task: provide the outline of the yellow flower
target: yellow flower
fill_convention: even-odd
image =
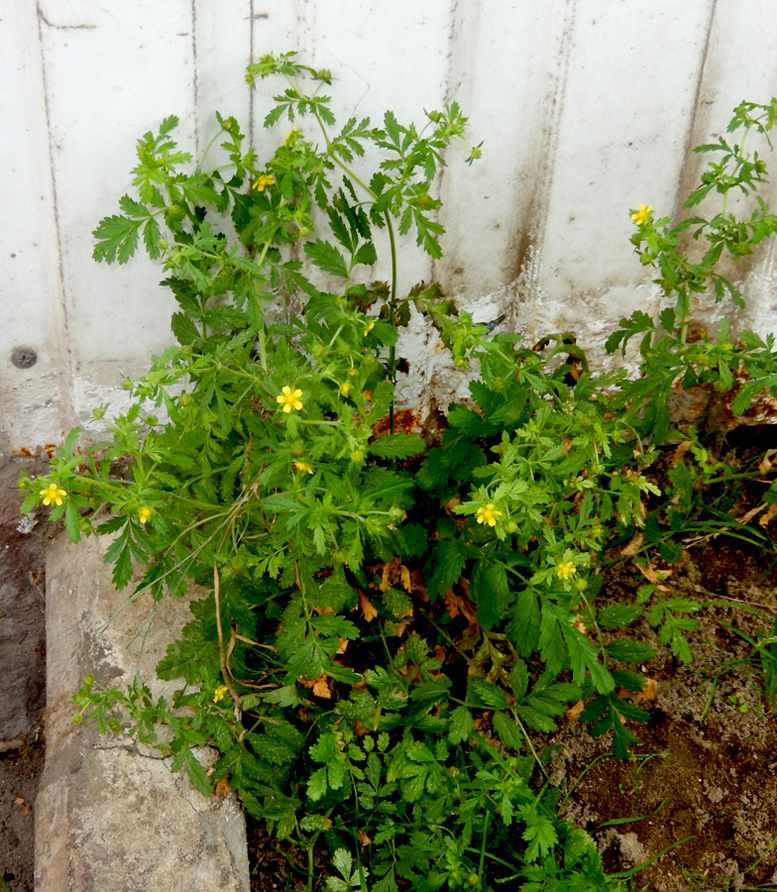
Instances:
[[[339,391],[341,395],[346,396],[352,388],[352,386],[348,381],[341,386]]]
[[[482,524],[487,524],[492,527],[496,525],[496,517],[501,516],[502,512],[496,509],[493,504],[490,503],[483,507],[478,508],[476,512],[476,522]]]
[[[228,689],[226,685],[220,685],[215,689],[213,697],[213,702],[218,702],[222,700]]]
[[[313,468],[308,464],[304,462],[300,461],[294,461],[293,465],[295,469],[312,474],[314,473]]]
[[[267,186],[275,184],[275,179],[273,175],[269,174],[263,174],[257,179],[252,188],[261,193]]]
[[[297,139],[295,138],[301,134],[298,129],[295,125],[291,130],[287,131],[285,137],[281,142],[281,146],[287,146],[291,142],[293,142]]]
[[[277,396],[277,402],[283,406],[283,412],[290,413],[294,409],[298,410],[302,409],[302,403],[299,398],[302,396],[302,392],[299,388],[292,391],[289,386],[284,386],[280,395]]]
[[[652,205],[639,204],[637,211],[631,215],[631,218],[636,225],[639,226],[643,224],[652,211]]]
[[[138,514],[140,523],[145,524],[149,520],[153,513],[153,509],[147,505],[143,505],[139,510]]]
[[[571,561],[567,560],[559,564],[556,569],[556,574],[559,579],[563,580],[567,580],[577,572],[577,569]]]
[[[364,330],[364,334],[365,336],[369,334],[372,330],[373,329],[375,324],[375,320],[371,320],[365,327]]]
[[[60,487],[57,483],[49,483],[44,489],[40,490],[40,496],[43,496],[43,505],[49,505],[53,503],[59,506],[63,504],[63,499],[67,494],[65,490]]]
[[[353,369],[349,369],[348,373],[350,376],[354,376],[358,375],[358,371],[359,370],[351,368]]]

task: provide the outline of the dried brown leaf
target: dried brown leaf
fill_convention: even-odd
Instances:
[[[363,614],[364,618],[367,622],[370,622],[378,616],[378,611],[367,597],[362,591],[359,591],[359,604]]]
[[[761,527],[766,527],[771,520],[777,515],[777,503],[771,503],[768,508],[767,512],[760,518],[758,522]]]
[[[638,553],[644,541],[644,535],[640,532],[636,532],[628,544],[621,549],[620,554],[624,557],[632,557]]]

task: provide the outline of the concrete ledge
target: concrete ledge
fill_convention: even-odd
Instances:
[[[154,669],[170,639],[191,617],[185,600],[167,599],[155,606],[153,620],[141,637],[135,635],[153,607],[148,596],[125,607],[131,588],[120,594],[112,587],[110,569],[101,561],[106,542],[90,538],[76,547],[62,538],[52,544],[47,563],[47,677],[46,762],[36,803],[36,892],[167,892],[178,888],[193,892],[248,892],[250,886],[243,814],[234,796],[205,798],[193,788],[184,772],[170,774],[169,761],[140,750],[132,740],[115,735],[101,738],[93,721],[74,725],[72,698],[85,675],[92,671],[98,684],[123,686],[138,672],[156,695],[172,692],[174,686],[157,680]],[[102,633],[101,628],[113,616],[114,622]]]

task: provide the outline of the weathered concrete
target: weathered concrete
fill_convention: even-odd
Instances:
[[[172,688],[155,678],[154,668],[172,634],[190,618],[185,601],[169,599],[155,606],[147,597],[127,605],[129,589],[120,594],[113,589],[109,568],[101,561],[105,543],[90,539],[76,547],[61,538],[50,547],[47,566],[47,670],[46,763],[36,803],[36,892],[167,892],[180,888],[192,892],[249,892],[249,878],[244,819],[236,798],[205,798],[192,787],[185,773],[170,774],[168,761],[120,736],[100,737],[93,722],[74,724],[72,699],[84,676],[93,671],[97,684],[122,687],[138,672],[157,695]],[[153,617],[142,638],[133,636],[154,607]]]

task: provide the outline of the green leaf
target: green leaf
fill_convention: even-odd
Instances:
[[[614,641],[606,645],[605,649],[608,655],[620,661],[634,663],[640,663],[649,660],[655,655],[655,651],[653,647],[646,643],[625,639]]]
[[[475,700],[476,705],[483,706],[500,710],[504,710],[507,706],[506,696],[504,691],[496,685],[491,682],[480,679],[470,678],[468,684],[468,697]]]
[[[317,801],[325,796],[327,789],[327,767],[321,767],[312,773],[308,780],[306,792],[308,797],[313,801]]]
[[[332,245],[319,239],[312,242],[306,242],[304,246],[305,251],[315,265],[323,271],[344,279],[348,279],[348,269],[344,258]]]
[[[512,692],[519,703],[523,700],[527,693],[529,680],[528,668],[524,660],[518,658],[515,662],[511,671],[510,680]]]
[[[568,648],[571,667],[573,671],[573,680],[578,684],[584,684],[586,670],[590,673],[591,679],[599,693],[604,694],[613,690],[614,684],[611,674],[599,661],[599,655],[597,650],[591,642],[580,632],[575,628],[565,630],[564,639]]]
[[[517,594],[512,618],[508,630],[509,637],[519,655],[525,659],[529,657],[539,647],[541,618],[540,608],[538,599],[534,592],[527,588],[522,590]]]
[[[368,446],[369,453],[382,458],[395,459],[404,459],[423,452],[426,448],[425,441],[418,435],[399,432],[378,438]]]
[[[377,253],[373,243],[371,242],[366,242],[361,245],[354,256],[354,263],[370,266],[376,263],[377,259]]]
[[[502,742],[511,749],[518,751],[522,749],[525,741],[524,734],[518,725],[504,712],[499,711],[494,713],[493,718],[493,726]]]
[[[149,218],[146,223],[143,229],[143,237],[145,246],[149,256],[153,259],[157,259],[160,255],[159,243],[161,235],[158,223],[154,218]]]
[[[517,713],[522,720],[531,728],[542,733],[553,733],[556,729],[556,724],[552,718],[539,711],[531,706],[519,704],[516,708]]]
[[[338,848],[335,852],[331,862],[344,879],[350,881],[353,864],[353,856],[344,848]]]
[[[119,199],[119,205],[124,214],[137,217],[147,217],[149,214],[148,210],[146,206],[132,199],[126,194]]]
[[[438,541],[434,548],[432,559],[435,567],[433,576],[427,582],[428,591],[432,600],[450,590],[459,580],[466,566],[467,558],[461,551],[459,540],[455,539],[451,540],[443,539]]]
[[[206,769],[196,758],[188,746],[183,746],[183,760],[189,779],[198,791],[205,796],[211,796],[213,791],[211,785]]]
[[[598,611],[597,616],[597,622],[606,628],[611,629],[620,629],[627,625],[639,617],[643,611],[643,606],[640,604],[630,604],[618,602],[606,606]]]
[[[167,646],[165,657],[159,662],[156,668],[159,679],[168,680],[181,677],[190,685],[195,685],[202,682],[204,672],[208,672],[213,676],[217,676],[220,670],[218,651],[216,643],[199,638],[195,640],[176,640]]]
[[[508,608],[510,595],[506,568],[503,564],[493,562],[487,559],[481,559],[475,565],[470,582],[470,591],[478,606],[478,618],[484,627],[491,628],[502,620]]]
[[[523,833],[523,839],[529,843],[526,852],[526,860],[531,861],[536,860],[540,855],[545,856],[558,842],[558,837],[552,819],[538,813],[537,804],[529,806],[521,806],[520,813],[526,827]]]
[[[311,606],[317,609],[330,609],[337,613],[355,606],[358,599],[358,594],[348,582],[342,565],[338,565],[331,574],[318,588],[309,592],[308,596]]]
[[[113,263],[116,259],[121,264],[126,263],[135,252],[137,246],[139,229],[142,221],[138,220],[132,220],[127,217],[114,215],[103,219],[92,234],[97,241],[93,250],[93,259],[99,262]]]
[[[474,728],[474,720],[470,709],[463,705],[459,705],[451,714],[448,735],[448,741],[452,744],[459,744],[467,740]]]
[[[76,543],[80,541],[81,537],[80,524],[81,526],[81,519],[75,506],[72,501],[68,499],[65,506],[65,526],[68,537],[71,542]]]
[[[423,794],[426,780],[426,771],[405,779],[401,779],[401,786],[403,797],[408,803],[416,802],[420,797]]]

